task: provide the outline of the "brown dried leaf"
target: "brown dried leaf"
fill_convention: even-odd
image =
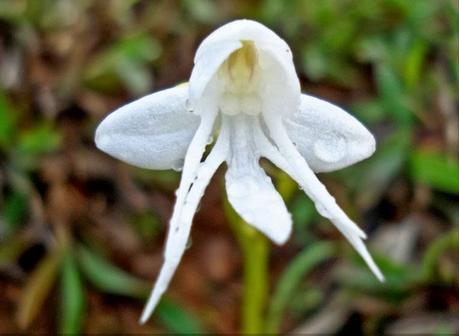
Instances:
[[[49,252],[48,254],[40,263],[28,278],[27,282],[21,294],[16,315],[16,321],[21,329],[26,329],[36,317],[40,311],[43,304],[53,286],[57,275],[58,267],[62,258],[61,250],[57,249]]]

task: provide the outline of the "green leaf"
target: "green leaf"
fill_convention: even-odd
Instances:
[[[304,48],[302,60],[303,60],[303,65],[304,71],[311,80],[316,81],[322,79],[326,76],[327,72],[327,68],[330,61],[329,58],[330,58],[327,54],[323,52],[319,46],[309,46]]]
[[[303,193],[299,193],[296,197],[291,204],[289,208],[292,215],[294,226],[294,234],[292,238],[296,241],[300,247],[309,242],[312,241],[313,237],[310,230],[310,225],[313,219],[317,216],[317,212],[315,208],[314,203]]]
[[[145,213],[137,214],[130,217],[129,221],[136,230],[142,239],[147,242],[151,242],[153,238],[157,236],[161,232],[162,228],[159,217],[155,212],[151,211],[146,211]]]
[[[433,276],[439,259],[444,252],[449,249],[456,252],[459,251],[459,229],[456,228],[442,235],[431,243],[425,253],[422,259],[421,268],[420,273],[423,280],[427,280]]]
[[[78,250],[78,260],[82,271],[88,280],[96,287],[104,292],[111,294],[123,295],[134,298],[147,299],[152,284],[133,276],[113,265],[100,255],[86,247],[81,245]],[[202,329],[198,321],[183,309],[170,300],[163,299],[155,310],[155,314],[164,326],[172,332],[179,333],[202,333]]]
[[[23,288],[19,302],[16,319],[18,324],[21,329],[27,328],[40,312],[43,304],[50,292],[56,279],[60,262],[63,255],[61,249],[56,249],[49,252],[41,261],[30,276],[28,277],[24,288]]]
[[[382,105],[378,100],[370,100],[368,101],[360,101],[353,104],[351,109],[353,113],[363,124],[368,125],[368,124],[373,125],[385,121],[387,113]]]
[[[344,277],[343,281],[353,288],[374,293],[383,296],[385,295],[389,298],[400,298],[407,290],[411,286],[419,280],[419,275],[416,270],[409,266],[400,264],[384,256],[373,253],[373,257],[376,263],[385,277],[384,283],[382,283],[375,277],[368,272],[368,267],[360,256],[359,257],[354,250],[352,259],[354,263],[358,268],[353,270],[348,277]]]
[[[421,40],[417,40],[414,44],[410,49],[406,58],[406,64],[404,68],[404,80],[408,88],[413,88],[418,85],[422,75],[422,69],[428,50],[428,46],[425,42]]]
[[[20,135],[19,142],[19,149],[22,153],[29,154],[42,154],[47,153],[53,151],[57,149],[60,143],[61,138],[59,133],[48,123],[43,123],[33,128],[28,130]]]
[[[410,150],[411,134],[405,131],[400,131],[393,134],[378,145],[375,154],[369,159],[356,166],[335,173],[343,177],[343,181],[347,182],[352,188],[359,190],[358,203],[362,208],[367,208],[374,204],[386,190],[387,186],[393,179],[403,168],[407,159],[409,148]]]
[[[440,153],[422,150],[417,150],[412,153],[410,159],[410,175],[412,179],[420,183],[424,184],[441,191],[459,194],[459,160],[456,158],[448,158]]]
[[[68,251],[63,261],[61,279],[61,308],[59,324],[59,332],[63,334],[79,334],[82,329],[86,303],[86,299],[76,261],[71,251]]]
[[[123,37],[96,57],[94,61],[88,68],[85,75],[87,85],[96,90],[113,91],[122,83],[134,94],[141,94],[146,92],[151,87],[152,81],[152,73],[147,66],[161,55],[161,47],[157,40],[146,34],[135,34]]]
[[[304,278],[315,266],[331,257],[335,254],[335,247],[329,243],[318,242],[304,250],[298,255],[289,264],[279,280],[275,289],[268,311],[266,322],[266,332],[271,333],[278,333],[284,312],[300,283]]]
[[[5,219],[6,223],[6,232],[3,233],[7,236],[18,228],[20,223],[24,218],[26,214],[28,201],[27,197],[25,194],[18,192],[14,192],[6,197],[3,209],[3,215]]]
[[[3,91],[0,90],[0,147],[5,147],[12,143],[14,131],[15,123],[15,115],[9,102]]]
[[[404,88],[400,79],[397,75],[394,69],[393,69],[384,63],[379,63],[376,68],[376,79],[380,96],[382,100],[382,103],[388,114],[390,113],[393,117],[397,127],[406,128],[411,126],[412,120],[412,115],[407,103]]]
[[[78,261],[82,271],[87,279],[97,288],[107,293],[120,295],[124,295],[130,297],[144,299],[147,297],[151,285],[147,282],[135,277],[110,263],[110,262],[97,253],[81,245],[78,249]]]
[[[119,63],[116,69],[116,72],[133,94],[141,94],[148,91],[152,84],[152,77],[150,72],[142,65],[130,60],[126,60]]]
[[[128,167],[131,173],[142,183],[148,185],[153,185],[157,188],[163,189],[171,192],[174,191],[180,180],[181,173],[173,170],[155,171],[151,171],[134,167]]]
[[[190,14],[192,18],[199,22],[203,23],[212,24],[218,22],[219,18],[222,13],[218,8],[218,4],[216,2],[208,0],[202,0],[198,1],[192,0],[183,0],[182,4]]]
[[[157,308],[154,315],[162,325],[163,325],[171,332],[181,334],[203,334],[204,331],[199,321],[185,310],[177,304],[172,301],[168,299],[163,299]]]
[[[0,17],[5,20],[7,21],[16,22],[14,21],[19,21],[24,18],[24,3],[20,1],[0,1]]]

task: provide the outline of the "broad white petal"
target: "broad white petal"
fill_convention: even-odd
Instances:
[[[140,321],[144,324],[152,314],[162,295],[166,290],[175,271],[184,253],[190,233],[193,218],[206,187],[217,169],[227,156],[228,148],[228,133],[223,129],[214,147],[205,161],[200,164],[196,174],[196,178],[180,206],[176,203],[173,216],[170,222],[168,236],[164,256],[164,263],[151,294],[142,314]],[[188,184],[180,187],[183,188],[189,188]]]
[[[258,127],[255,121],[256,117],[251,117],[243,116],[227,117],[224,121],[231,125],[231,134],[230,139],[231,147],[230,156],[228,159],[228,170],[226,176],[226,188],[229,202],[240,216],[248,223],[266,235],[277,244],[282,244],[287,240],[291,233],[292,223],[291,217],[281,197],[274,187],[271,180],[259,165],[259,153],[252,133],[254,127]]]
[[[355,118],[340,108],[323,100],[304,94],[301,97],[301,102],[300,109],[294,114],[284,120],[288,135],[308,164],[315,172],[326,172],[336,170],[351,165],[368,157],[375,151],[375,140],[372,134]]]
[[[199,124],[200,117],[186,111],[185,103],[188,96],[188,89],[184,85],[154,93],[137,100],[118,109],[106,117],[97,128],[95,138],[96,145],[101,150],[121,160],[142,168],[159,169],[181,168],[188,147]]]
[[[347,216],[336,203],[334,198],[329,194],[325,187],[317,178],[307,163],[297,150],[289,138],[282,124],[279,115],[265,118],[270,135],[278,147],[280,152],[295,172],[292,176],[300,185],[308,196],[312,199],[315,204],[317,211],[323,216],[329,219],[345,236],[363,258],[376,276],[382,282],[384,278],[361,241],[367,237],[364,232],[351,220]]]

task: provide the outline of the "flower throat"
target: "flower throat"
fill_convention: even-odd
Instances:
[[[261,104],[259,96],[259,91],[260,85],[258,59],[257,51],[252,41],[242,41],[242,47],[232,53],[219,69],[219,76],[222,78],[224,85],[220,107],[221,112],[228,115],[235,115],[240,113],[244,113],[250,115],[258,115],[261,111]]]

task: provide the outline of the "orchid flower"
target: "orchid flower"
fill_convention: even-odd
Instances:
[[[281,197],[259,163],[260,158],[266,158],[293,178],[312,200],[318,212],[332,222],[362,257],[379,280],[383,281],[383,276],[364,245],[365,233],[346,215],[316,176],[314,172],[327,172],[348,166],[369,156],[375,151],[375,139],[368,130],[353,117],[338,107],[322,100],[302,93],[289,46],[271,30],[259,23],[248,20],[237,20],[223,26],[212,33],[200,44],[194,59],[194,65],[188,85],[182,85],[151,94],[124,106],[107,116],[97,129],[95,142],[100,150],[133,165],[150,169],[182,169],[182,175],[170,224],[162,268],[141,318],[142,323],[147,320],[167,288],[186,248],[193,218],[205,189],[218,167],[225,161],[228,167],[225,178],[228,200],[237,213],[248,223],[278,244],[284,244],[292,231],[292,219]],[[215,143],[205,159],[203,157],[206,147],[217,133]]]

